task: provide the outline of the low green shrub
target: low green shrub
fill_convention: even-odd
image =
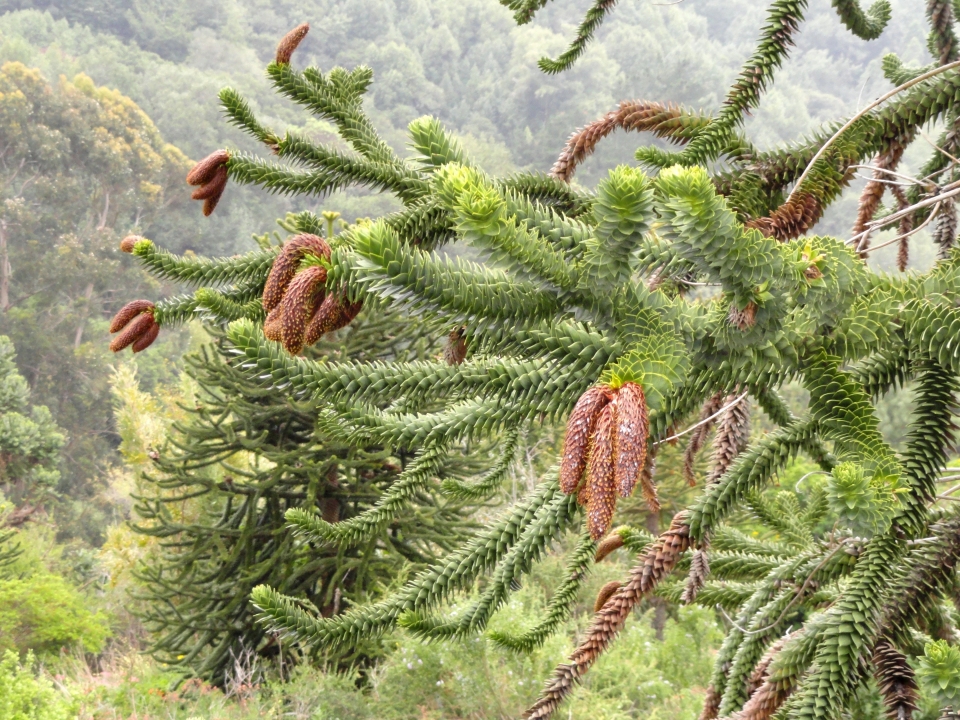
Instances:
[[[20,663],[16,653],[6,650],[0,660],[0,717],[4,720],[74,720],[78,715],[78,703],[56,689],[50,679],[46,675],[34,671],[35,659],[33,654],[28,652],[24,664]]]
[[[84,598],[73,585],[60,576],[43,573],[24,578],[14,578],[0,581],[0,652],[10,650],[22,653],[29,650],[42,658],[56,656],[63,648],[79,648],[86,652],[95,653],[102,649],[110,633],[104,614],[90,610]]]

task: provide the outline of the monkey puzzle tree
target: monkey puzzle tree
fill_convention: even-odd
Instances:
[[[421,117],[408,128],[415,157],[403,160],[378,136],[361,105],[372,76],[367,68],[295,71],[289,61],[305,26],[285,37],[268,72],[278,91],[337,127],[352,153],[275,133],[259,123],[241,97],[227,89],[220,96],[231,120],[264,143],[281,162],[219,150],[197,166],[189,179],[210,212],[231,180],[288,193],[321,194],[353,183],[391,192],[404,203],[404,210],[324,241],[320,219],[303,212],[293,220],[300,235],[282,249],[223,259],[176,259],[142,240],[126,246],[156,273],[206,283],[204,293],[133,308],[118,321],[141,323],[118,344],[132,343],[204,307],[231,323],[227,333],[238,371],[280,393],[318,400],[317,426],[349,443],[384,443],[418,453],[371,509],[336,523],[298,509],[286,513],[292,527],[315,542],[345,549],[363,542],[397,517],[454,445],[473,438],[504,437],[503,465],[473,485],[450,484],[451,492],[493,493],[519,429],[532,422],[567,420],[567,432],[559,464],[532,491],[458,549],[383,600],[324,618],[266,585],[252,592],[267,627],[324,648],[352,647],[401,624],[420,637],[455,640],[480,631],[556,537],[579,532],[569,572],[540,625],[500,643],[520,649],[540,643],[567,615],[587,566],[624,543],[641,551],[630,575],[601,595],[593,623],[568,663],[561,665],[526,715],[550,717],[612,641],[642,598],[670,589],[685,602],[708,596],[737,614],[720,654],[702,718],[836,718],[873,676],[892,717],[910,717],[917,703],[917,683],[909,657],[924,657],[924,678],[956,675],[952,654],[927,638],[956,638],[941,601],[953,588],[960,549],[957,515],[936,508],[937,486],[951,443],[960,358],[960,254],[954,252],[956,111],[960,90],[952,4],[930,1],[932,67],[910,69],[890,55],[884,68],[897,89],[851,118],[795,146],[759,152],[739,130],[793,44],[806,2],[777,0],[770,7],[758,46],[713,117],[660,102],[632,101],[573,134],[549,176],[530,173],[494,179],[473,164],[438,121]],[[359,312],[376,318],[388,309],[422,316],[451,332],[452,362],[315,362],[295,354]],[[608,534],[618,501],[639,487],[651,508],[657,505],[653,457],[660,444],[690,432],[693,459],[711,422],[719,427],[712,469],[699,497],[647,544],[629,528]],[[943,256],[928,273],[892,276],[871,272],[865,263],[871,233],[896,224],[900,243],[934,220]],[[636,153],[643,169],[620,165],[590,193],[568,184],[578,163],[614,129],[646,130],[682,146],[676,153],[645,146]],[[850,239],[805,235],[869,159],[875,158]],[[916,400],[907,447],[899,454],[880,435],[874,402],[908,380],[915,384]],[[827,480],[822,491],[766,497],[761,494],[799,452],[811,457]],[[895,169],[905,149],[924,124],[946,122],[940,146],[918,180]],[[853,0],[836,1],[840,21],[862,39],[878,38],[891,14],[883,0],[865,12]],[[750,509],[783,534],[780,547],[739,535],[728,526],[740,508]],[[567,53],[541,67],[557,72],[576,60],[612,2],[597,1]],[[744,404],[750,396],[780,429],[747,443]],[[751,583],[722,597],[709,580],[712,556],[720,578],[735,577],[725,563],[740,564]],[[809,391],[808,409],[795,417],[776,390],[795,379]],[[432,252],[447,242],[467,242],[485,257],[483,266]],[[481,593],[459,612],[444,616],[444,603],[485,576]],[[530,19],[546,0],[509,1],[520,22]],[[824,511],[836,518],[832,531],[815,531]],[[888,186],[897,206],[891,211],[879,203]]]

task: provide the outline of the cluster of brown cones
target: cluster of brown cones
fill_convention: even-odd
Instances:
[[[136,353],[146,349],[156,340],[160,329],[154,317],[155,304],[146,300],[136,300],[127,304],[116,314],[111,323],[110,328],[111,333],[120,333],[111,341],[110,348],[113,352],[119,352],[132,344],[132,351]]]
[[[203,200],[203,214],[207,216],[211,215],[218,203],[227,184],[229,153],[225,150],[217,150],[196,164],[187,176],[187,183],[192,186],[200,186],[191,194],[192,200]]]
[[[559,475],[560,489],[567,494],[578,493],[578,502],[586,506],[589,533],[596,541],[609,530],[617,502],[617,494],[625,498],[631,495],[642,473],[647,457],[648,418],[644,394],[640,385],[629,382],[615,389],[604,385],[594,386],[584,393],[578,401],[568,421]],[[652,488],[645,488],[645,495],[655,503],[656,491]],[[652,484],[648,477],[645,482]]]
[[[314,344],[325,334],[342,328],[354,319],[362,307],[362,302],[350,303],[343,294],[326,292],[327,270],[318,264],[299,270],[300,263],[308,255],[325,260],[330,260],[331,248],[323,238],[309,234],[300,234],[286,243],[272,267],[264,288],[262,300],[264,311],[268,313],[264,326],[264,333],[267,338],[281,343],[288,352],[295,355],[300,353],[304,347]]]

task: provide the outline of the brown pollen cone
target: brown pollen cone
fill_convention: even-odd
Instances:
[[[132,353],[138,353],[148,348],[155,341],[159,334],[160,328],[155,319],[148,328],[132,345]]]
[[[615,399],[616,407],[616,439],[615,478],[616,486],[621,497],[625,498],[631,495],[638,480],[645,461],[647,440],[649,426],[643,390],[639,384],[628,382],[619,388]]]
[[[229,161],[229,153],[225,150],[217,150],[212,153],[195,165],[188,174],[186,180],[189,185],[195,186],[204,185],[212,180],[219,167],[223,166]]]
[[[125,253],[132,253],[137,243],[145,238],[137,235],[128,235],[120,242],[120,250]]]
[[[309,32],[310,27],[308,23],[303,23],[290,31],[283,37],[277,46],[275,60],[276,64],[281,65],[285,65],[290,63],[292,55],[299,45]]]
[[[595,613],[600,611],[612,595],[618,591],[622,587],[622,583],[618,581],[610,581],[603,586],[598,593],[597,597],[594,604],[594,611]]]
[[[566,494],[572,494],[579,484],[587,462],[587,452],[590,438],[593,433],[599,412],[610,401],[607,389],[601,386],[594,386],[587,390],[578,400],[568,420],[562,452],[559,480],[561,490]]]
[[[110,346],[111,351],[116,352],[121,351],[138,340],[148,332],[151,328],[156,326],[152,312],[143,312],[126,325],[122,331],[111,341]]]
[[[615,460],[617,443],[616,432],[617,421],[614,403],[604,405],[597,420],[587,472],[587,483],[589,487],[589,501],[587,507],[588,528],[592,539],[597,540],[605,534],[609,528],[616,507]]]
[[[707,437],[716,420],[709,419],[719,411],[722,406],[723,393],[715,393],[702,406],[696,429],[692,432],[684,453],[683,476],[691,487],[696,486],[695,467],[697,456],[704,445]]]
[[[623,538],[619,533],[615,532],[606,537],[598,544],[594,560],[595,563],[599,563],[616,550],[624,546],[624,542]]]
[[[191,193],[191,198],[195,200],[206,200],[215,196],[219,197],[225,187],[228,177],[227,167],[221,164],[215,171],[212,177],[209,181],[198,187]]]
[[[153,310],[155,306],[152,302],[145,300],[135,300],[128,303],[122,308],[118,312],[112,320],[109,330],[110,334],[118,332],[126,326],[129,322],[142,313]]]
[[[281,310],[278,306],[268,314],[263,326],[263,332],[265,337],[270,340],[276,342],[280,342],[282,337],[281,330]]]
[[[655,449],[651,448],[646,454],[644,465],[640,477],[641,490],[649,511],[652,513],[659,513],[661,509],[658,497],[657,487],[653,479],[656,467],[656,456]]]
[[[352,303],[348,302],[343,298],[341,301],[341,314],[331,330],[331,332],[341,329],[353,321],[363,308],[363,300]]]
[[[917,709],[919,698],[919,692],[914,672],[907,659],[887,638],[882,638],[875,644],[872,656],[875,680],[884,702],[887,718],[910,718]]]
[[[700,548],[695,551],[692,558],[690,571],[688,575],[686,584],[681,599],[681,603],[688,604],[694,602],[697,595],[704,585],[709,572],[709,563],[705,548]]]
[[[228,174],[226,166],[221,166],[211,181],[193,193],[193,199],[203,199],[203,214],[206,218],[211,215],[215,209],[226,187],[228,178]],[[203,194],[203,198],[198,197]]]
[[[287,288],[297,272],[300,262],[306,254],[311,254],[329,261],[331,254],[331,249],[324,239],[312,234],[299,234],[286,242],[274,262],[264,287],[262,302],[264,310],[268,313],[280,305]]]
[[[781,242],[787,242],[802,235],[816,223],[822,214],[822,208],[818,199],[810,193],[800,192],[795,197],[772,212],[770,216],[755,219],[746,223],[744,227],[757,229],[767,237],[772,237]]]
[[[325,334],[331,331],[337,325],[343,312],[343,307],[338,297],[334,293],[329,293],[324,298],[307,324],[304,336],[304,345],[309,346],[314,344]]]
[[[722,698],[720,692],[719,694],[711,684],[707,689],[704,705],[698,720],[714,720],[718,717],[720,704]]]
[[[326,269],[319,266],[311,266],[298,273],[289,286],[280,307],[281,342],[289,353],[296,355],[302,351],[307,324],[325,291]]]

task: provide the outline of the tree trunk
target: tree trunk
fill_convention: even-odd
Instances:
[[[10,305],[9,298],[9,283],[12,269],[9,262],[7,238],[7,229],[6,222],[0,222],[0,311],[5,312],[9,309]]]
[[[74,350],[78,349],[81,343],[86,321],[89,316],[90,301],[91,301],[94,288],[93,282],[89,282],[85,290],[84,297],[86,302],[82,314],[81,319],[76,330],[74,342]]]

